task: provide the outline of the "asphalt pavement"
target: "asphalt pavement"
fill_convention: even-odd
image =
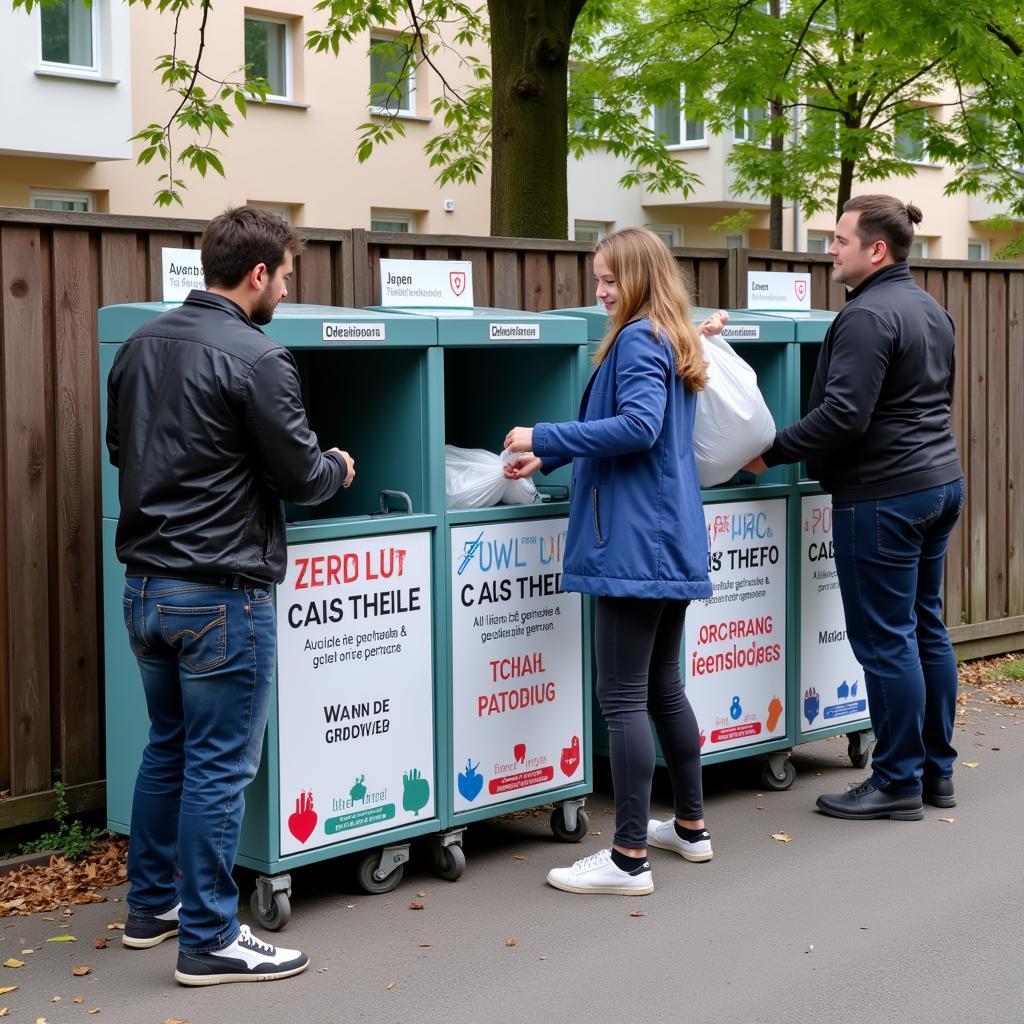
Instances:
[[[262,1024],[266,1022],[410,1024],[543,1024],[565,1022],[785,1024],[1019,1024],[1024,1012],[1024,709],[994,705],[975,695],[965,703],[958,725],[957,808],[927,808],[923,822],[850,822],[826,818],[813,809],[817,793],[842,790],[867,774],[849,767],[845,738],[820,741],[795,750],[796,783],[782,794],[759,789],[750,763],[737,762],[705,770],[706,807],[716,855],[710,864],[689,864],[668,851],[651,850],[655,893],[645,897],[585,896],[557,892],[544,884],[545,872],[609,845],[613,829],[610,795],[602,791],[587,799],[592,834],[576,846],[553,840],[543,811],[470,828],[466,835],[467,872],[454,884],[433,876],[428,850],[415,847],[402,883],[390,895],[361,895],[344,860],[294,872],[291,923],[271,941],[308,950],[312,963],[305,975],[279,982],[186,989],[172,981],[176,950],[173,940],[151,950],[125,950],[107,926],[125,918],[124,888],[109,891],[107,902],[75,907],[69,929],[60,929],[61,913],[0,919],[0,960],[21,959],[23,968],[0,968],[0,988],[19,986],[0,997],[3,1024],[86,1022],[125,1024]],[[651,811],[669,816],[667,778],[659,771]],[[62,931],[75,935],[76,942],[47,943]],[[107,949],[95,949],[94,938],[115,938]]]

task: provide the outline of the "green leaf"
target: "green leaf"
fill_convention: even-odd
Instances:
[[[68,934],[61,934],[47,939],[47,943],[68,942],[73,942],[77,941],[75,936]]]

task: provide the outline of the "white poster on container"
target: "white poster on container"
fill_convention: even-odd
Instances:
[[[162,248],[162,296],[164,302],[183,302],[192,289],[202,290],[206,288],[200,250],[175,248]]]
[[[431,587],[431,536],[427,531],[289,545],[287,576],[277,589],[280,839],[282,855],[323,846],[432,817],[435,807]]]
[[[690,604],[685,623],[685,669],[686,691],[700,727],[702,752],[707,753],[759,743],[785,734],[786,668],[786,500],[764,500],[706,505],[704,509],[710,546],[709,567],[714,596]]]
[[[454,808],[457,812],[504,802],[582,781],[584,752],[582,612],[581,595],[560,591],[566,518],[473,525],[452,529],[452,584],[453,784]]]
[[[849,644],[834,558],[831,501],[827,494],[803,497],[801,508],[801,652],[800,671],[801,687],[800,728],[802,733],[849,724],[853,727],[867,727],[869,716],[863,672]]]

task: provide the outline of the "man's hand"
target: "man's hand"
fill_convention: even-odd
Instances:
[[[513,452],[528,452],[532,451],[533,427],[517,427],[512,428],[507,435],[504,444],[504,449]]]
[[[333,453],[339,455],[346,465],[346,475],[341,486],[346,489],[350,486],[355,477],[355,459],[346,451],[335,447],[328,450],[328,453]]]
[[[758,475],[764,472],[769,468],[766,464],[761,456],[757,456],[742,468],[747,471],[756,475]]]
[[[542,464],[541,459],[537,457],[531,452],[526,452],[504,464],[503,471],[506,479],[513,480],[528,478],[541,468]]]
[[[719,310],[702,322],[699,329],[699,334],[707,336],[720,334],[729,320],[729,313],[724,310]]]

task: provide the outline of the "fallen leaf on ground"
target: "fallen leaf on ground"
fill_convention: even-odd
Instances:
[[[805,951],[805,953],[810,953],[814,950],[814,945],[812,944],[811,943]]]
[[[771,837],[777,841],[784,843],[788,843],[792,841],[792,837],[786,832],[779,832],[777,833],[773,833]]]
[[[55,996],[51,998],[51,1002],[54,1003],[58,1003],[61,1001],[61,997],[62,996],[56,995]]]
[[[73,1003],[79,1005],[84,1003],[84,996],[78,996],[73,998]]]
[[[91,968],[87,966],[78,966],[73,969],[73,975],[77,977],[81,977],[86,975],[91,972]]]
[[[942,822],[949,823],[954,823],[955,819],[951,817],[941,817],[937,819]]]
[[[646,913],[642,911],[634,911],[630,912],[630,916],[635,918],[642,917],[647,917]]]
[[[46,940],[48,942],[73,942],[77,941],[75,936],[68,934],[57,935]]]
[[[5,995],[18,989],[18,985],[11,985],[13,986],[0,987],[0,995]]]
[[[424,910],[424,904],[416,901],[412,901],[409,905],[409,910]]]
[[[192,1024],[188,1020],[176,1018],[168,1018],[163,1021],[163,1024]]]
[[[960,763],[969,768],[975,768],[979,766],[980,762],[969,762],[965,761]]]
[[[9,968],[20,968],[25,966],[24,962],[14,958],[10,958],[4,962],[3,966]]]
[[[103,949],[108,947],[109,943],[106,937],[99,937],[94,940],[94,947],[97,949]]]
[[[514,938],[508,938],[505,943],[507,947],[513,947],[518,944],[518,940]]]
[[[391,982],[386,986],[386,990],[390,990],[396,987],[396,983],[392,982]]]
[[[106,926],[108,930],[122,930],[123,932],[125,926],[123,922],[114,922],[110,923]]]
[[[426,897],[427,893],[424,891],[418,891],[415,895],[420,898]]]
[[[7,1007],[0,1007],[0,1018],[6,1017],[10,1015],[10,1009]]]
[[[426,943],[422,944],[419,944],[419,948],[431,948],[431,944],[427,944]]]
[[[512,859],[516,860],[521,862],[526,860],[525,855],[519,854],[515,854],[517,855],[512,855]]]
[[[101,1011],[101,1009],[97,1007],[98,1008],[92,1008],[86,1011],[89,1015],[99,1014]]]

